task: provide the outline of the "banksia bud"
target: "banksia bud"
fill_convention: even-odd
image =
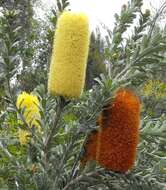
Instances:
[[[29,126],[30,127],[36,127],[40,132],[40,128],[41,129],[39,124],[38,121],[40,118],[39,101],[37,97],[37,96],[29,94],[25,92],[23,92],[18,96],[17,100],[16,105],[18,109],[24,109],[23,111],[23,115],[26,122]],[[19,132],[19,137],[21,145],[22,144],[27,144],[28,140],[28,136],[30,136],[30,132],[26,130],[20,129],[19,128],[18,134]]]
[[[115,98],[112,103],[105,106],[101,114],[99,122],[100,126],[98,130],[94,135],[94,133],[90,134],[89,138],[85,146],[85,153],[82,159],[81,163],[86,163],[87,161],[94,160],[98,163],[105,168],[109,170],[121,172],[125,172],[132,168],[133,165],[136,158],[136,150],[139,138],[140,111],[140,102],[137,96],[134,95],[132,91],[124,89],[120,89],[116,94]]]
[[[51,61],[49,77],[48,82],[48,92],[53,95],[59,95],[68,97],[73,98],[78,98],[81,94],[83,90],[85,81],[85,77],[87,61],[89,42],[89,29],[88,18],[83,14],[74,13],[70,12],[64,12],[60,17],[57,24],[57,28],[55,34],[53,49]]]

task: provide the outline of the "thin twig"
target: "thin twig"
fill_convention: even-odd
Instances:
[[[86,135],[81,145],[80,151],[76,158],[73,166],[71,170],[70,179],[71,180],[72,180],[75,174],[75,170],[78,163],[81,157],[82,152],[86,142],[87,136],[88,135]],[[78,134],[77,133],[77,135],[78,135]]]
[[[151,39],[152,33],[156,24],[157,20],[159,17],[163,12],[166,7],[166,0],[161,6],[155,16],[152,23],[150,28],[148,37],[148,41]]]

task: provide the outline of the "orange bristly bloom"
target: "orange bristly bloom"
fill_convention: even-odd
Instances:
[[[96,130],[97,131],[92,131],[89,135],[88,137],[84,148],[85,148],[84,151],[85,151],[83,157],[81,159],[81,165],[83,165],[84,166],[88,160],[89,161],[96,160],[96,150],[98,135],[98,131]]]
[[[99,123],[100,126],[96,133],[91,133],[85,146],[85,153],[82,159],[82,163],[86,163],[87,161],[94,160],[100,165],[105,168],[109,170],[121,172],[125,172],[131,169],[134,164],[136,157],[136,151],[139,140],[140,111],[140,103],[139,99],[132,91],[124,89],[120,89],[116,94],[115,98],[112,103],[107,104],[104,108],[100,116]]]

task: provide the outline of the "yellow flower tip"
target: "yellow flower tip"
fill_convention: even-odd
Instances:
[[[53,49],[50,67],[50,71],[48,81],[48,92],[53,95],[58,95],[65,96],[71,98],[79,98],[83,90],[85,81],[85,77],[87,61],[89,46],[89,39],[90,35],[89,30],[89,23],[88,19],[86,15],[82,13],[64,12],[60,17],[58,21],[54,39]]]
[[[18,96],[16,106],[17,104],[17,108],[19,108],[19,109],[24,107],[25,105],[27,108],[32,107],[32,103],[33,104],[39,105],[39,101],[37,97],[37,96],[31,94],[25,93],[27,92],[23,92]]]
[[[17,100],[16,105],[18,109],[22,109],[26,108],[25,109],[23,113],[23,115],[27,123],[30,127],[35,126],[39,128],[40,128],[39,123],[36,121],[40,119],[40,118],[39,101],[37,96],[31,94],[25,93],[27,92],[23,92],[18,96]]]
[[[19,129],[18,134],[19,140],[21,145],[25,145],[29,142],[30,134],[27,130],[25,130]]]

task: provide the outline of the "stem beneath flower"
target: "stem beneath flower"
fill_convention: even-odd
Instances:
[[[58,96],[58,101],[59,101],[57,106],[56,115],[55,119],[54,120],[53,125],[50,132],[46,138],[46,140],[44,146],[44,158],[45,168],[46,170],[47,166],[49,156],[48,152],[49,154],[49,150],[53,136],[55,135],[59,128],[58,125],[59,120],[62,112],[65,105],[65,100],[61,95],[59,98]]]

